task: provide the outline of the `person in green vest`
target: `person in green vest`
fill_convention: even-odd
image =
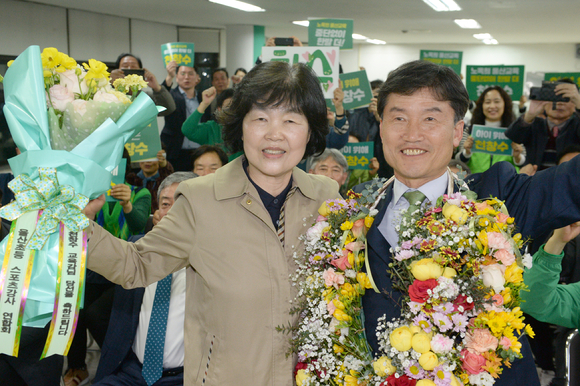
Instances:
[[[474,140],[471,135],[473,125],[483,125],[491,127],[500,127],[507,128],[515,119],[512,100],[505,90],[499,86],[491,86],[482,92],[476,103],[471,124],[464,132],[464,136],[460,145],[460,149],[455,158],[467,164],[473,173],[478,173],[486,171],[494,164],[501,161],[507,161],[517,167],[525,164],[525,153],[523,145],[512,143],[512,155],[494,155],[472,152]]]
[[[201,145],[223,145],[222,132],[222,126],[218,124],[215,120],[210,120],[206,122],[202,123],[200,121],[206,110],[217,97],[217,105],[216,110],[220,111],[229,107],[234,93],[233,89],[229,88],[223,91],[218,95],[216,90],[213,86],[202,92],[202,100],[198,107],[186,120],[182,126],[182,132],[188,139]],[[230,161],[238,157],[241,153],[230,154],[228,151],[228,157]]]

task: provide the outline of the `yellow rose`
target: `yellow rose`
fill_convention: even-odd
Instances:
[[[463,383],[459,380],[452,374],[451,377],[451,386],[463,386]]]
[[[364,223],[367,228],[370,228],[372,225],[374,221],[374,218],[369,216],[366,216],[364,220]]]
[[[421,332],[416,334],[412,337],[412,348],[416,351],[420,353],[425,353],[431,350],[430,342],[431,338],[425,333]]]
[[[423,331],[421,327],[416,325],[412,325],[409,327],[412,333],[415,334],[419,333],[419,332]]]
[[[462,225],[467,221],[468,217],[468,212],[463,209],[455,205],[449,203],[445,203],[442,209],[443,216],[450,220],[451,220],[460,225]]]
[[[394,330],[390,335],[390,341],[391,345],[399,351],[405,351],[409,350],[412,346],[411,342],[413,334],[408,326],[403,326]]]
[[[374,362],[373,363],[373,368],[375,372],[378,376],[383,377],[393,374],[396,370],[396,369],[393,365],[392,367],[391,361],[388,357],[384,356],[382,356]]]
[[[431,380],[427,379],[421,379],[423,380],[419,380],[416,384],[416,386],[433,386],[437,385]]]
[[[420,358],[419,359],[419,363],[422,367],[425,370],[429,371],[434,369],[439,363],[436,354],[431,351],[422,354]]]
[[[443,272],[443,268],[439,264],[435,262],[430,258],[426,258],[418,261],[414,261],[411,265],[411,272],[416,279],[421,281],[425,281],[429,279],[436,279],[440,277]]]
[[[355,376],[349,375],[345,375],[344,380],[344,386],[357,386],[358,384],[358,380]]]
[[[319,209],[318,208],[318,213],[322,216],[327,217],[331,212],[326,202],[323,202]]]
[[[310,378],[309,374],[306,370],[300,369],[302,370],[298,370],[296,376],[296,385],[298,386],[302,386],[307,379]]]
[[[516,262],[515,262],[509,266],[506,270],[504,275],[506,282],[511,283],[519,283],[523,281],[523,269],[518,266]]]
[[[450,267],[445,267],[443,273],[442,277],[443,276],[450,279],[456,276],[457,274],[456,270]]]

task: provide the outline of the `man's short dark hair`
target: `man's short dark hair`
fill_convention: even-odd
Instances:
[[[228,70],[227,72],[226,68],[217,68],[213,70],[211,74],[211,79],[213,82],[214,74],[221,71],[225,72],[227,78],[229,77]]]
[[[580,153],[580,145],[574,144],[573,144],[565,147],[561,153],[559,154],[558,155],[557,165],[561,164],[561,160],[565,155],[573,153]]]
[[[226,165],[228,162],[228,156],[224,150],[220,146],[212,145],[203,145],[192,151],[192,169],[196,159],[207,153],[216,153],[220,159],[222,166]]]
[[[143,68],[142,62],[140,58],[130,53],[121,53],[116,60],[115,64],[115,68],[118,69],[120,68],[120,63],[123,58],[128,56],[132,57],[136,59],[138,63],[140,68]]]
[[[233,153],[243,151],[242,124],[245,116],[255,107],[263,108],[285,106],[292,111],[303,114],[308,121],[310,137],[303,157],[321,153],[326,148],[326,136],[329,132],[326,105],[319,81],[315,73],[310,68],[303,64],[290,65],[285,62],[263,62],[256,66],[246,75],[235,89],[231,104],[228,109],[222,110],[216,114],[218,122],[223,125],[223,139],[226,146]]]
[[[385,82],[379,79],[377,79],[370,82],[371,88],[373,90],[374,90],[381,87],[383,84]]]
[[[217,97],[216,104],[216,108],[221,108],[226,99],[231,98],[233,97],[234,93],[234,89],[230,88],[223,90]]]
[[[574,82],[571,78],[561,78],[557,80],[557,82],[573,84],[575,85],[578,90],[579,88],[578,84]]]
[[[242,68],[238,68],[234,71],[234,75],[238,73],[240,71],[241,71],[245,74],[247,74],[248,73],[246,69]]]
[[[428,89],[436,100],[441,101],[449,102],[455,113],[455,121],[456,123],[463,119],[467,110],[469,103],[469,97],[467,91],[460,78],[451,68],[435,64],[429,61],[417,60],[402,65],[391,72],[379,91],[378,104],[379,114],[382,118],[389,94],[396,94],[409,96],[422,89]]]
[[[181,67],[193,68],[196,74],[199,75],[199,72],[197,66],[192,66],[194,67],[189,66],[181,65],[183,66],[178,66],[176,70],[176,73],[178,73]]]

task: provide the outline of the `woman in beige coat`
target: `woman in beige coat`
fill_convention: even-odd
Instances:
[[[254,67],[237,88],[230,107],[219,118],[224,127],[224,142],[231,152],[243,150],[245,155],[224,166],[214,174],[184,182],[179,185],[174,206],[158,225],[137,243],[132,244],[116,239],[93,222],[90,226],[88,267],[127,288],[145,286],[187,266],[184,379],[186,385],[293,385],[294,359],[285,355],[288,350],[288,336],[276,331],[276,327],[295,322],[295,317],[289,316],[290,303],[297,291],[288,278],[296,269],[292,256],[303,248],[298,238],[305,231],[323,200],[339,197],[337,184],[329,178],[307,174],[296,167],[301,159],[324,150],[328,127],[325,102],[316,76],[307,66],[270,62]],[[103,199],[91,201],[85,210],[89,218],[102,204]]]

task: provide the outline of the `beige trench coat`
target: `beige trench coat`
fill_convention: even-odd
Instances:
[[[295,271],[292,254],[301,249],[298,238],[312,224],[318,208],[324,200],[339,197],[337,184],[329,178],[307,174],[296,167],[293,171],[293,182],[298,188],[286,204],[286,240],[284,249],[278,238],[275,227],[255,188],[248,179],[242,167],[242,156],[211,175],[186,181],[177,188],[175,204],[164,219],[143,238],[134,244],[122,242],[94,224],[89,240],[88,267],[127,288],[144,287],[188,265],[185,328],[185,385],[227,385],[293,385],[293,358],[285,355],[289,347],[287,335],[277,332],[275,328],[296,320],[289,315],[290,303],[296,292],[288,277]]]

